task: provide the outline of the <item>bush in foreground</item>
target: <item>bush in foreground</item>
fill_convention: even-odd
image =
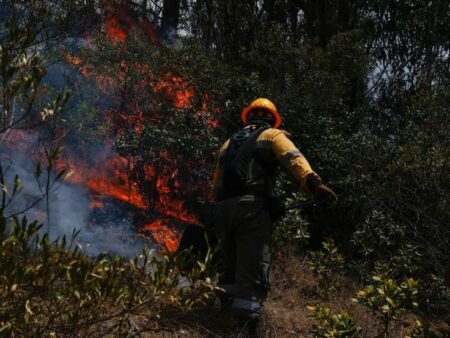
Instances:
[[[90,258],[78,250],[73,238],[69,241],[64,237],[56,242],[50,243],[47,234],[39,236],[40,226],[37,222],[30,223],[25,217],[20,220],[16,218],[8,224],[5,218],[0,217],[0,334],[7,336],[64,334],[62,335],[85,335],[90,329],[107,322],[110,331],[120,335],[128,332],[129,326],[125,324],[129,315],[135,313],[145,313],[150,318],[162,318],[167,311],[173,310],[183,312],[208,301],[213,287],[210,278],[200,279],[200,275],[207,275],[207,266],[204,262],[196,260],[193,268],[184,269],[193,258],[191,254],[186,253],[168,254],[157,257],[149,252],[144,252],[138,257],[128,262],[122,258],[106,255]]]

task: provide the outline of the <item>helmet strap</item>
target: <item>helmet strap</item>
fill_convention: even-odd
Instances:
[[[255,125],[259,127],[273,127],[275,121],[272,122],[274,123],[270,123],[267,121],[259,119],[257,119],[253,120],[247,121],[247,124],[250,125]]]

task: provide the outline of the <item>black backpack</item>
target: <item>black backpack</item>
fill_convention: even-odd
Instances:
[[[228,148],[225,155],[223,169],[223,186],[228,193],[232,195],[239,194],[245,192],[245,188],[249,182],[253,179],[252,174],[252,167],[255,160],[253,152],[256,148],[256,140],[261,133],[270,127],[264,126],[263,127],[245,128],[232,135]]]

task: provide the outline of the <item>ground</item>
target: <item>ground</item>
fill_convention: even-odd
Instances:
[[[335,279],[336,290],[324,290],[320,288],[318,279],[311,271],[308,264],[309,255],[291,248],[282,254],[278,253],[274,259],[272,273],[272,287],[265,305],[266,323],[263,337],[312,337],[310,331],[314,322],[307,307],[315,305],[319,302],[330,308],[335,312],[347,311],[351,314],[355,321],[362,329],[363,337],[374,337],[380,326],[369,309],[355,303],[350,299],[364,287],[351,277],[339,273]],[[130,317],[129,324],[137,336],[146,337],[245,337],[245,334],[232,324],[227,313],[221,312],[218,301],[211,300],[211,304],[184,314],[176,313],[166,313],[164,317],[168,319],[157,321],[153,318],[148,318],[143,315]],[[410,313],[405,315],[391,326],[392,337],[403,337],[414,326],[415,320],[420,316]],[[439,326],[446,325],[440,322]]]

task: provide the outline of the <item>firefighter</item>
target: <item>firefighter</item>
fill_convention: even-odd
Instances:
[[[258,98],[242,111],[241,116],[244,128],[234,134],[221,147],[213,179],[213,191],[216,204],[214,215],[216,233],[219,240],[222,261],[221,276],[218,284],[226,291],[220,298],[224,303],[229,302],[232,312],[236,317],[248,322],[257,323],[269,288],[269,267],[270,263],[273,221],[280,215],[282,207],[274,195],[275,169],[280,164],[286,167],[300,185],[301,190],[312,193],[317,202],[330,203],[337,199],[335,193],[323,183],[319,175],[314,172],[304,156],[289,138],[289,134],[279,128],[282,120],[274,104],[266,98]]]

